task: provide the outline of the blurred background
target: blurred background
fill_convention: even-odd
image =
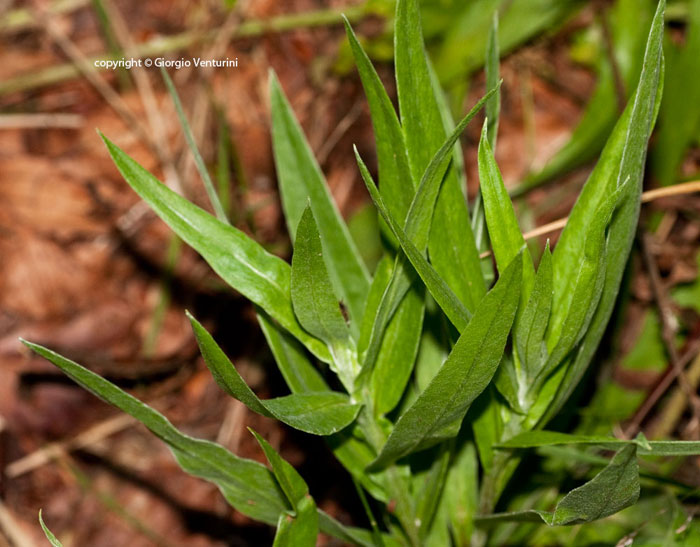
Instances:
[[[377,219],[357,172],[352,145],[374,163],[374,140],[366,103],[340,19],[347,14],[393,97],[392,0],[197,0],[0,0],[0,495],[0,547],[46,545],[37,522],[38,509],[65,546],[242,546],[271,544],[271,530],[232,511],[213,486],[181,473],[166,447],[143,428],[68,381],[48,363],[27,353],[17,340],[20,336],[50,347],[100,373],[166,414],[182,431],[218,441],[239,455],[265,461],[245,426],[254,427],[300,470],[321,508],[346,523],[366,525],[354,488],[321,440],[298,434],[252,412],[222,393],[201,361],[184,310],[189,309],[209,328],[256,392],[265,397],[286,394],[251,307],[230,290],[143,205],[120,177],[96,132],[97,128],[168,185],[205,208],[209,204],[160,73],[155,66],[103,70],[96,61],[111,59],[237,59],[237,67],[169,67],[194,135],[234,224],[281,256],[289,258],[291,249],[281,216],[270,143],[267,83],[270,69],[275,69],[365,259],[372,264],[378,254]],[[421,0],[428,50],[454,116],[461,116],[484,92],[483,58],[493,11],[499,11],[502,88],[501,122],[496,156],[515,201],[522,227],[539,254],[548,236],[554,243],[559,232],[548,224],[566,216],[635,83],[655,2],[648,0]],[[700,254],[700,0],[677,0],[667,6],[665,95],[650,151],[640,232],[613,321],[598,358],[563,419],[585,434],[643,430],[648,436],[700,440],[700,425],[691,420],[686,393],[668,379],[674,366],[682,366],[696,397],[700,374]],[[482,117],[462,137],[471,200],[477,192],[476,149]],[[697,460],[667,463],[659,472],[697,488],[700,484]],[[653,502],[611,525],[620,538],[659,513]],[[551,474],[586,473],[579,462],[552,467]],[[544,531],[543,544],[566,544],[566,536]]]

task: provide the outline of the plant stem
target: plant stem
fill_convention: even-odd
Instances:
[[[420,547],[419,529],[416,523],[415,508],[410,492],[410,486],[395,464],[391,464],[385,471],[387,479],[385,486],[390,497],[395,501],[396,505],[394,512],[402,527],[410,546],[415,547]],[[374,418],[373,403],[370,395],[367,390],[361,390],[364,407],[359,416],[358,422],[367,439],[378,454],[386,440],[386,436],[380,425]]]

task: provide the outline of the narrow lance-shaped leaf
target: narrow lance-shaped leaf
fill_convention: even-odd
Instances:
[[[294,393],[287,396],[265,400],[259,399],[241,377],[234,366],[213,338],[195,318],[188,314],[198,344],[206,364],[220,387],[230,395],[242,402],[251,410],[266,417],[273,417],[299,430],[316,435],[330,435],[343,429],[355,420],[360,409],[360,405],[350,403],[349,398],[345,394],[329,391]]]
[[[445,485],[444,497],[449,509],[450,522],[456,547],[467,547],[471,545],[471,538],[474,526],[473,519],[478,504],[478,472],[479,468],[476,451],[473,442],[467,441],[457,448],[456,452],[450,464]]]
[[[486,49],[485,64],[486,84],[487,88],[493,87],[500,80],[500,73],[499,69],[500,55],[498,41],[498,12],[494,11]],[[472,225],[477,246],[480,252],[486,250],[486,227],[481,189],[479,188],[474,203],[472,218]],[[487,138],[495,156],[500,113],[500,92],[490,98],[486,105]],[[487,261],[488,266],[491,262]]]
[[[700,109],[689,106],[700,104],[700,73],[697,69],[698,52],[700,52],[700,0],[689,0],[688,5],[688,19],[684,44],[680,50],[671,40],[667,42],[668,63],[664,88],[664,100],[660,107],[660,126],[652,152],[652,165],[656,174],[662,185],[670,185],[677,180],[679,168],[691,143],[700,133]]]
[[[582,524],[594,521],[616,513],[636,502],[640,494],[639,472],[636,454],[638,446],[631,444],[620,449],[607,466],[590,481],[568,493],[557,505],[553,512],[534,510],[511,513],[496,514],[480,518],[480,522],[505,521],[542,521],[551,526]]]
[[[390,214],[379,193],[369,171],[356,150],[355,150],[357,162],[363,179],[372,199],[380,213],[400,242],[403,250],[420,276],[433,297],[454,325],[461,331],[466,325],[470,317],[470,313],[428,262],[424,256],[410,240]]]
[[[354,334],[359,336],[359,323],[361,319],[370,282],[370,277],[345,224],[331,196],[320,169],[276,77],[270,73],[270,91],[272,110],[272,127],[273,149],[280,185],[281,197],[290,236],[294,239],[304,209],[310,205],[317,223],[327,256],[328,271],[334,288],[347,307],[351,319],[350,324]]]
[[[596,309],[602,293],[606,267],[606,230],[619,197],[619,192],[610,197],[610,201],[601,207],[588,231],[583,255],[563,298],[554,298],[552,312],[546,337],[549,356],[539,375],[546,374],[561,362],[583,337]]]
[[[370,467],[371,470],[377,470],[410,453],[425,448],[457,433],[461,422],[472,402],[489,384],[501,359],[514,318],[519,298],[522,269],[521,258],[519,254],[493,288],[483,299],[443,365],[425,390],[405,413],[401,415],[380,454]]]
[[[396,10],[395,58],[397,88],[401,117],[411,169],[416,180],[430,163],[434,154],[441,146],[446,136],[438,104],[430,78],[426,54],[424,48],[417,0],[398,0]],[[447,173],[438,197],[430,238],[429,252],[436,269],[468,309],[474,309],[485,291],[478,253],[472,232],[464,196],[455,172],[451,170]]]
[[[228,502],[245,515],[272,525],[276,524],[280,513],[286,509],[286,503],[271,473],[263,466],[253,461],[239,458],[218,444],[193,438],[181,433],[161,414],[94,373],[52,351],[32,343],[23,342],[31,349],[54,364],[85,389],[137,419],[168,445],[182,468],[190,474],[211,481],[217,485]]]
[[[410,169],[402,130],[392,103],[368,57],[360,45],[352,29],[346,19],[345,24],[349,41],[369,104],[376,144],[381,194],[395,216],[402,219],[406,217],[416,185]],[[422,328],[424,308],[424,289],[414,283],[399,302],[391,317],[386,319],[381,338],[374,341],[376,357],[372,357],[373,365],[370,390],[375,414],[381,415],[393,409],[400,399],[411,373],[418,348],[419,335]],[[365,353],[369,345],[376,315],[394,269],[387,254],[381,267],[379,278],[375,273],[363,318],[358,348],[361,355]],[[397,247],[393,234],[382,221],[382,231],[392,247]],[[410,273],[402,270],[396,274],[412,280]]]
[[[655,441],[648,440],[641,434],[634,439],[620,439],[612,437],[569,434],[552,431],[539,430],[523,432],[497,446],[504,448],[532,448],[562,445],[591,445],[613,450],[631,444],[637,446],[637,454],[641,456],[667,457],[672,456],[679,457],[700,455],[700,441],[673,441],[669,440]]]
[[[292,309],[290,290],[290,269],[288,264],[264,250],[260,245],[235,228],[225,224],[169,189],[108,139],[102,136],[113,161],[126,181],[180,237],[196,250],[227,283],[263,309],[320,359],[326,362],[330,361],[329,351],[321,341],[308,334],[300,325]]]
[[[658,6],[649,35],[642,71],[636,93],[617,124],[594,171],[585,186],[571,214],[553,255],[555,295],[565,289],[565,281],[584,243],[580,238],[586,232],[582,229],[591,221],[600,201],[629,179],[628,192],[624,195],[608,229],[607,238],[607,265],[601,299],[580,347],[561,382],[561,387],[543,420],[554,414],[568,398],[585,371],[599,343],[612,312],[634,236],[639,215],[644,163],[647,144],[660,103],[663,75],[663,54],[662,49],[664,0]]]
[[[351,392],[355,377],[359,369],[355,356],[354,347],[347,324],[341,310],[341,304],[335,294],[328,272],[321,238],[310,206],[306,206],[298,225],[292,260],[291,281],[291,294],[294,311],[300,323],[307,331],[327,344],[334,359],[330,364],[347,389]]]
[[[355,34],[347,19],[344,19],[347,35],[368,102],[374,131],[382,196],[393,214],[398,218],[405,218],[417,185],[410,170],[403,132],[393,105],[380,79],[369,58],[359,43]]]
[[[422,178],[421,183],[415,195],[405,221],[405,230],[401,229],[389,211],[369,172],[355,148],[355,152],[363,179],[376,206],[396,237],[401,241],[402,246],[421,277],[428,274],[433,281],[439,278],[423,255],[427,242],[441,180],[450,160],[451,149],[468,124],[491,96],[497,92],[500,82],[496,87],[490,90],[470,111],[460,122],[432,159]],[[393,273],[388,285],[392,295],[386,295],[381,299],[386,302],[383,308],[381,302],[377,307],[375,323],[371,334],[376,338],[381,336],[383,321],[393,313],[393,303],[405,293],[405,282],[397,273]],[[444,281],[440,280],[441,291],[445,296],[439,301],[453,308],[457,315],[468,319],[469,313],[462,303],[457,299]],[[396,261],[396,267],[405,268],[404,257],[400,254]],[[464,327],[466,320],[457,327]],[[369,348],[366,353],[371,357]],[[450,300],[448,305],[444,299]],[[369,347],[372,347],[371,337]]]
[[[428,245],[428,240],[434,215],[434,210],[440,187],[440,182],[449,164],[452,148],[465,128],[485,103],[497,90],[498,86],[485,95],[460,122],[432,159],[423,176],[419,187],[413,199],[405,221],[406,236],[422,254]],[[363,352],[363,366],[358,383],[370,372],[374,365],[386,325],[394,314],[413,281],[413,273],[408,268],[406,257],[402,254],[398,254],[388,285],[376,310],[374,323],[370,332],[367,347]],[[464,308],[459,301],[458,306]]]
[[[287,510],[287,501],[272,473],[262,465],[254,461],[237,457],[222,446],[215,443],[190,437],[181,433],[161,414],[98,375],[44,347],[22,340],[25,345],[54,364],[79,385],[106,402],[115,406],[138,420],[168,445],[182,469],[192,475],[209,481],[218,487],[229,504],[249,517],[271,525],[277,525],[280,515]],[[371,534],[366,531],[345,527],[324,512],[318,511],[320,530],[330,535],[368,547],[372,547]]]
[[[200,174],[201,178],[210,201],[217,217],[221,221],[225,223],[230,223],[207,168],[197,146],[178,94],[174,84],[167,72],[165,68],[161,67],[161,74],[165,83],[174,105],[186,141],[194,158],[197,169]]]
[[[293,467],[281,457],[267,441],[251,429],[251,433],[253,434],[263,450],[277,481],[293,509],[292,514],[281,514],[279,518],[276,537],[272,546],[279,547],[312,547],[316,545],[319,526],[319,519],[315,503],[309,494],[308,487],[303,479]]]
[[[493,14],[486,52],[485,70],[486,76],[486,88],[492,88],[500,80],[499,69],[500,54],[498,40],[498,11],[496,10]],[[499,93],[490,98],[486,106],[487,130],[487,138],[492,150],[495,152],[496,148],[501,103],[500,98],[500,93]]]
[[[429,533],[444,491],[445,481],[449,467],[450,459],[450,453],[449,446],[444,445],[439,447],[439,452],[435,454],[431,468],[425,477],[419,494],[416,512],[417,518],[420,523],[419,533],[421,538],[426,538]]]
[[[478,162],[481,192],[489,234],[495,258],[499,269],[503,270],[524,247],[523,257],[523,289],[521,293],[521,301],[524,308],[534,280],[534,268],[531,257],[518,224],[513,205],[508,194],[488,140],[487,131],[487,121],[483,126],[478,153]]]

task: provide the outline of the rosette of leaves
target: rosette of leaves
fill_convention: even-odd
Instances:
[[[258,413],[310,434],[324,436],[330,449],[356,483],[372,529],[348,528],[318,509],[302,477],[256,434],[270,467],[236,456],[219,445],[182,434],[163,416],[99,376],[48,349],[26,342],[86,389],[141,421],[169,446],[183,470],[216,484],[228,502],[243,514],[276,527],[275,546],[314,546],[319,531],[355,545],[464,545],[485,540],[494,520],[539,518],[551,526],[590,522],[633,504],[638,495],[637,448],[643,440],[624,444],[604,469],[589,482],[567,494],[553,510],[488,517],[518,463],[518,450],[542,441],[521,436],[542,428],[562,407],[590,363],[612,311],[637,224],[646,147],[658,108],[663,70],[662,41],[664,2],[660,3],[651,27],[638,86],[581,194],[555,250],[533,258],[525,244],[493,154],[498,120],[498,56],[495,24],[492,29],[487,61],[489,91],[455,127],[424,51],[416,0],[400,0],[396,7],[395,64],[400,117],[348,23],[347,32],[371,111],[378,161],[378,186],[356,150],[359,171],[379,214],[383,256],[372,273],[364,263],[275,75],[270,76],[273,147],[285,217],[294,250],[290,265],[226,222],[225,214],[212,215],[167,188],[107,138],[104,142],[122,176],[180,238],[196,249],[222,279],[256,306],[258,321],[291,394],[263,401],[249,388],[215,340],[193,316],[189,317],[204,360],[222,389]],[[465,199],[465,177],[458,139],[467,124],[485,104],[488,117],[479,145],[480,211],[472,220]],[[480,255],[489,240],[498,279],[489,287]],[[587,440],[608,447],[614,439]],[[475,522],[488,526],[476,532]]]

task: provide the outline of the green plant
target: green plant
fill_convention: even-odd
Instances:
[[[525,243],[493,155],[498,115],[498,84],[454,127],[424,51],[416,0],[397,2],[395,59],[400,119],[347,21],[348,37],[370,105],[379,162],[379,189],[356,150],[360,172],[380,216],[383,255],[372,275],[358,252],[275,76],[270,77],[274,150],[285,217],[294,246],[291,266],[227,223],[225,210],[217,205],[218,219],[171,191],[104,136],[106,147],[125,180],[181,238],[198,251],[222,279],[255,304],[261,327],[291,394],[261,401],[245,383],[217,343],[194,317],[189,317],[203,357],[220,387],[254,411],[310,434],[321,435],[355,481],[372,530],[346,527],[316,507],[303,478],[255,433],[271,468],[236,456],[218,444],[182,435],[165,417],[87,369],[43,347],[24,342],[92,393],[132,415],[168,444],[183,470],[215,483],[232,506],[252,518],[278,527],[274,545],[314,546],[318,530],[349,543],[361,545],[466,545],[498,540],[498,522],[540,520],[551,526],[588,522],[610,515],[636,502],[640,488],[637,456],[700,453],[698,443],[650,443],[642,437],[627,442],[608,437],[581,437],[540,431],[565,403],[591,361],[610,316],[636,229],[646,148],[658,108],[662,76],[663,0],[652,22],[637,90],[613,131],[553,253],[547,245],[537,267]],[[492,514],[526,447],[581,443],[619,450],[595,477],[542,509]],[[464,197],[464,176],[457,139],[483,105],[492,118],[485,123],[478,156],[483,214],[472,225]],[[489,289],[479,254],[485,236],[485,223],[499,278]],[[492,33],[487,64],[489,82],[497,81],[497,41]],[[343,391],[332,391],[326,378],[335,375]],[[213,203],[218,203],[213,184],[206,183]],[[327,364],[331,372],[323,373],[315,361]]]
[[[597,24],[586,28],[584,38],[575,49],[585,53],[577,55],[582,61],[594,64],[598,77],[596,88],[578,124],[566,144],[538,171],[530,174],[512,193],[516,195],[550,181],[594,159],[612,130],[619,112],[620,103],[632,95],[642,67],[640,62],[646,38],[645,31],[654,14],[654,3],[650,1],[619,0],[602,14]],[[667,63],[664,90],[665,99],[660,106],[658,135],[651,152],[651,164],[654,174],[662,185],[670,185],[678,180],[680,167],[686,152],[692,143],[697,143],[700,132],[700,111],[685,108],[684,104],[696,104],[700,99],[700,78],[694,67],[700,54],[700,0],[688,0],[686,4],[686,39],[682,46],[674,44],[669,31],[664,41],[664,52]],[[672,6],[684,7],[680,1]]]

